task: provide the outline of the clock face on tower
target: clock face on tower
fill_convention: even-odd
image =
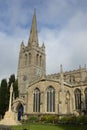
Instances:
[[[36,72],[36,75],[41,75],[41,70],[38,68]]]
[[[25,74],[23,77],[23,81],[26,81],[27,80],[27,76]]]

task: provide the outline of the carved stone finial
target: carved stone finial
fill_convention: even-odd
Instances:
[[[81,65],[79,65],[79,69],[81,70]]]
[[[60,73],[63,73],[62,63],[60,66]]]
[[[61,64],[60,66],[60,83],[62,88],[63,86],[64,79],[63,76],[63,69]]]
[[[46,49],[45,48],[44,42],[43,41],[42,48]]]

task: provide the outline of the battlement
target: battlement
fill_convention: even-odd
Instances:
[[[81,68],[74,70],[63,72],[63,77],[65,82],[72,84],[76,85],[74,84],[80,84],[82,82],[87,82],[87,71],[86,67],[82,68]],[[47,75],[47,78],[54,79],[58,79],[59,81],[60,77],[60,73],[54,73],[56,74],[51,74]]]

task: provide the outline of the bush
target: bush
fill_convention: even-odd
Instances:
[[[66,117],[62,117],[60,120],[60,123],[67,124],[87,124],[87,116],[77,116],[79,117],[73,116],[64,116]]]
[[[66,117],[62,117],[60,120],[60,123],[67,124],[65,123],[70,124],[76,124],[76,117],[74,116],[64,116]]]
[[[40,119],[36,116],[30,116],[29,118],[29,122],[33,122],[32,123],[40,121],[38,120]]]
[[[59,117],[56,115],[45,115],[41,117],[40,115],[40,117],[33,115],[35,116],[30,116],[27,120],[23,120],[20,122],[24,123],[22,124],[30,122],[33,123],[38,123],[36,122],[40,123],[38,122],[42,123],[40,122],[45,123],[46,123],[59,124],[57,123],[64,124],[87,124],[87,116],[79,116],[77,117],[73,115],[71,116],[63,116],[60,120]]]
[[[78,124],[87,124],[87,116],[81,116],[77,117],[77,120]]]
[[[52,115],[46,115],[42,117],[41,120],[42,122],[49,123],[58,123],[58,118],[59,120],[58,116]]]

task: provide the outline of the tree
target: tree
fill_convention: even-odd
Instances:
[[[8,84],[8,89],[10,89],[11,83],[14,83],[15,81],[15,76],[16,75],[12,74],[9,79]]]
[[[2,79],[0,87],[0,115],[3,117],[6,111],[8,110],[9,104],[10,90],[11,83],[13,83],[13,95],[16,100],[16,96],[17,98],[19,93],[18,92],[18,81],[19,80],[15,79],[15,75],[13,74],[12,74],[9,79],[8,84],[6,79]]]
[[[15,100],[19,95],[18,88],[18,80],[16,79],[13,85],[13,90]]]
[[[8,94],[7,81],[8,80],[4,79],[1,81],[0,94],[0,115],[4,116],[5,112],[8,108]]]

